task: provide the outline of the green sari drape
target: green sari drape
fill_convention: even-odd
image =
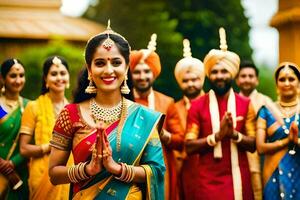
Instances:
[[[19,189],[15,191],[8,187],[8,192],[6,198],[14,200],[15,199],[28,199],[28,181],[27,183],[28,176],[27,159],[21,156],[19,150],[19,143],[18,141],[14,144],[15,140],[17,139],[21,123],[22,112],[21,111],[21,107],[19,106],[12,112],[7,114],[0,119],[0,157],[5,160],[8,159],[12,161],[16,167],[15,170],[23,181],[23,185]],[[1,182],[1,180],[5,182],[3,175],[0,179],[0,185],[4,186],[4,182]],[[23,106],[26,106],[28,100],[23,98]]]

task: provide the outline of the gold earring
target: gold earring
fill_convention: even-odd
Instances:
[[[69,89],[70,88],[70,84],[71,83],[67,82],[66,87],[66,89]]]
[[[1,93],[4,94],[5,92],[5,85],[3,85],[3,87],[1,89]]]
[[[89,83],[88,87],[85,89],[85,93],[91,94],[96,93],[97,93],[97,89],[94,85],[90,74],[88,77]]]
[[[127,84],[127,81],[128,77],[126,73],[124,80],[124,83],[122,87],[121,88],[121,93],[124,94],[129,94],[130,92],[130,90]]]

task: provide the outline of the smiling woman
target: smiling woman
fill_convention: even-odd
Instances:
[[[0,97],[0,121],[0,192],[0,199],[28,199],[28,186],[27,181],[28,177],[27,160],[22,156],[20,154],[18,142],[19,136],[19,131],[22,113],[28,101],[28,100],[20,96],[20,93],[24,86],[25,82],[25,70],[23,64],[17,59],[8,59],[1,64],[1,78],[0,80],[4,86],[3,86]],[[9,182],[14,187],[9,187]]]
[[[300,174],[293,171],[297,171],[300,164],[299,152],[300,152],[298,135],[299,129],[299,117],[300,105],[299,100],[300,72],[299,68],[295,63],[287,62],[279,64],[275,71],[275,77],[278,94],[278,100],[274,106],[268,105],[262,107],[258,113],[257,126],[257,137],[256,139],[257,149],[259,153],[264,154],[263,175],[263,184],[264,188],[263,193],[263,199],[281,199],[285,198],[296,199],[300,199],[300,193],[297,189],[297,187],[300,183]]]
[[[141,106],[124,97],[130,92],[127,82],[130,46],[125,38],[112,30],[108,27],[106,31],[91,38],[86,45],[85,56],[87,69],[80,80],[78,89],[74,98],[76,103],[67,105],[56,121],[51,142],[52,148],[50,158],[49,172],[52,183],[57,184],[71,183],[73,189],[71,193],[73,199],[79,199],[83,196],[87,199],[162,199],[165,166],[164,165],[162,150],[158,132],[161,126],[161,114]],[[71,151],[74,157],[75,165],[69,167],[65,166]]]
[[[54,186],[50,183],[48,173],[48,164],[50,149],[51,151],[49,144],[55,120],[58,114],[67,102],[65,95],[65,89],[69,87],[69,76],[68,65],[64,58],[57,56],[53,56],[46,59],[43,68],[43,80],[41,94],[35,101],[29,102],[24,111],[22,118],[22,122],[20,130],[20,151],[22,155],[30,159],[30,175],[29,179],[30,199],[58,199],[59,197],[63,200],[68,198],[69,185]]]

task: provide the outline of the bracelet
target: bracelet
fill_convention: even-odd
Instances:
[[[125,163],[120,163],[122,168],[121,176],[119,177],[115,176],[114,175],[115,179],[126,182],[127,183],[128,183],[132,182],[135,176],[135,172],[134,167],[133,165],[128,165]]]
[[[69,178],[72,183],[77,183],[83,180],[85,180],[91,177],[89,176],[88,176],[85,170],[85,168],[87,164],[87,162],[83,163],[81,162],[77,165],[72,165],[72,166],[68,168],[67,173],[67,174]]]
[[[243,134],[239,133],[241,132],[235,131],[233,132],[237,133],[237,139],[232,139],[232,141],[236,143],[240,143],[241,142],[243,138]]]
[[[167,137],[167,139],[166,144],[170,144],[171,143],[171,139],[172,137],[171,133],[170,133],[167,131],[162,134]]]
[[[48,143],[46,144],[39,145],[41,146],[42,153],[43,155],[49,152],[50,151],[50,147]]]
[[[206,137],[206,141],[208,145],[213,147],[216,146],[217,143],[215,139],[215,134],[211,134]]]

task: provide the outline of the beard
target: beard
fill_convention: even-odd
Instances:
[[[221,87],[217,85],[217,81],[212,82],[211,80],[208,81],[209,83],[210,88],[219,96],[222,96],[226,94],[230,89],[232,87],[233,81],[234,80],[230,79],[228,80],[224,80],[225,83],[223,87]]]
[[[201,92],[201,88],[195,87],[190,87],[183,90],[184,97],[185,96],[189,98],[189,99],[193,99],[197,97],[200,93]]]
[[[134,83],[134,87],[138,92],[143,93],[149,91],[153,85],[153,81],[152,83],[149,79],[147,82],[147,84],[143,84],[145,85],[139,83],[139,81],[138,81]]]

